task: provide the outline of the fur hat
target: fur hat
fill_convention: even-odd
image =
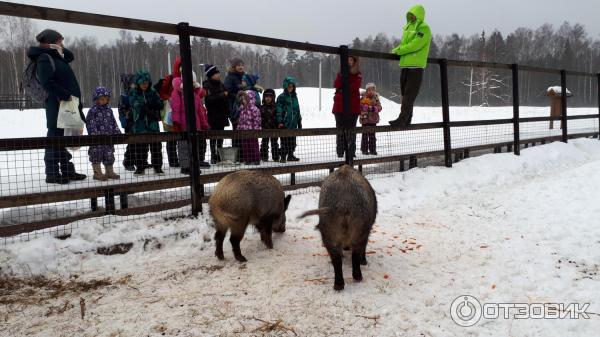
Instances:
[[[221,72],[219,70],[215,65],[206,64],[205,67],[205,73],[207,78],[209,79],[214,75]]]
[[[244,65],[244,63],[242,59],[240,58],[234,58],[230,61],[230,65],[233,69],[234,68],[239,65]]]
[[[36,37],[36,41],[40,43],[41,44],[52,44],[56,43],[61,40],[64,39],[62,35],[58,32],[54,30],[50,29],[46,29],[39,33]]]
[[[270,96],[275,97],[276,95],[275,91],[272,89],[266,89],[264,92],[263,97],[266,96]]]
[[[375,84],[373,83],[369,83],[365,86],[365,90],[367,90],[371,88],[372,88],[375,92],[377,88]]]
[[[112,93],[110,89],[103,86],[98,86],[94,91],[92,95],[93,101],[95,101],[100,97],[105,96],[109,97],[113,94]]]

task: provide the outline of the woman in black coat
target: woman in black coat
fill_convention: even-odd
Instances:
[[[202,84],[206,92],[205,103],[207,110],[208,120],[211,130],[224,130],[229,124],[228,118],[230,111],[228,98],[229,94],[221,80],[220,73],[217,67],[213,65],[205,65],[205,72],[208,79]],[[211,159],[211,163],[215,164],[221,161],[218,150],[223,147],[223,139],[210,139]]]
[[[36,64],[36,74],[39,81],[48,94],[45,103],[48,137],[59,137],[64,136],[64,129],[57,129],[57,122],[60,102],[70,100],[72,96],[81,99],[81,89],[70,64],[74,59],[73,53],[64,47],[62,34],[48,29],[35,36],[40,45],[29,48],[27,55],[30,60]],[[71,161],[72,155],[63,147],[50,147],[45,149],[44,157],[46,178],[46,183],[66,184],[73,180],[77,181],[86,179],[85,175],[76,173],[74,165]],[[80,101],[79,109],[82,120],[85,120]]]

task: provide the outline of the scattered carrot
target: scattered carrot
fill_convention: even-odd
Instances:
[[[491,287],[492,289],[496,289],[496,285],[494,283]]]
[[[389,275],[386,273],[385,275],[384,273],[384,277],[383,275],[384,279],[389,279]]]
[[[368,251],[364,254],[368,255],[372,255],[377,253],[374,251]]]
[[[486,245],[485,245],[480,246],[481,249],[486,249],[490,247]]]
[[[420,249],[418,248],[422,247],[422,245],[418,245],[417,244],[416,249]]]
[[[405,249],[401,249],[399,250],[403,252],[401,253],[406,253],[406,250]]]

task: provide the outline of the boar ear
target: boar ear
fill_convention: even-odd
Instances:
[[[293,196],[289,195],[284,198],[284,210],[287,210],[292,197]]]

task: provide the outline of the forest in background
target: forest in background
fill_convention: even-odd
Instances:
[[[565,22],[558,27],[546,24],[536,29],[519,28],[505,36],[499,31],[483,32],[469,36],[435,34],[429,57],[506,63],[591,72],[600,71],[600,41],[589,36],[582,25]],[[155,81],[171,72],[171,65],[179,52],[178,42],[172,37],[160,36],[147,40],[141,35],[122,30],[116,40],[111,43],[100,44],[96,37],[70,37],[68,31],[60,32],[66,37],[65,44],[75,54],[76,60],[72,65],[82,88],[84,103],[89,104],[91,92],[97,85],[105,85],[119,93],[119,74],[144,69],[149,70]],[[323,87],[331,87],[339,67],[339,57],[332,55],[240,44],[202,38],[192,38],[192,53],[194,68],[200,80],[203,73],[202,64],[213,64],[219,67],[224,78],[230,59],[240,57],[245,61],[247,70],[260,76],[259,84],[265,87],[279,88],[284,77],[291,75],[296,77],[300,87],[319,87],[319,64],[321,64]],[[450,103],[455,106],[493,106],[510,105],[512,101],[511,75],[509,70],[449,67]],[[26,53],[28,47],[35,45],[34,36],[43,28],[28,19],[0,16],[0,84],[0,96],[17,95],[24,66],[27,62]],[[395,61],[361,59],[363,83],[374,82],[383,95],[397,101],[400,97],[400,69]],[[546,88],[560,84],[559,76],[521,71],[520,76],[520,96],[522,105],[547,105]],[[569,106],[597,106],[598,91],[596,78],[569,77],[567,86],[573,94]],[[422,89],[417,105],[436,106],[441,104],[439,66],[430,63],[426,71]],[[365,38],[356,38],[349,44],[351,48],[384,52],[388,52],[401,41],[396,37],[382,33]]]

